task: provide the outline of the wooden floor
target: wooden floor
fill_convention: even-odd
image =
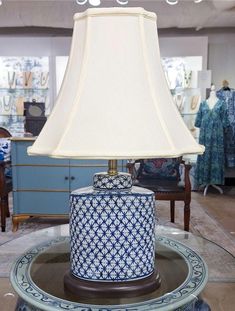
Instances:
[[[203,196],[202,193],[192,193],[193,198],[197,200],[204,208],[204,210],[208,212],[224,229],[230,235],[235,239],[235,188],[226,187],[224,190],[224,194],[221,195],[215,192],[212,188],[213,192],[209,192],[206,196]]]
[[[215,224],[222,229],[235,244],[235,188],[227,187],[223,187],[224,192],[222,195],[213,189],[209,188],[208,194],[204,197],[202,192],[193,192],[192,197],[193,201],[198,203],[210,217],[215,220]],[[202,293],[202,297],[210,306],[212,311],[235,311],[235,276],[233,277],[226,283],[226,279],[222,281],[209,282]],[[169,219],[169,210],[166,211],[165,207],[159,201],[158,216],[161,219]],[[182,214],[182,203],[181,208],[176,212],[181,213],[178,217],[176,226],[183,225]],[[196,214],[197,212],[195,204],[192,204],[191,208],[192,214]],[[217,239],[217,244],[223,245],[222,236],[221,237],[221,243]],[[235,268],[235,258],[233,257],[234,270]],[[169,220],[166,225],[170,225]],[[177,201],[178,206],[181,204]],[[170,205],[168,201],[166,205]],[[208,228],[204,228],[206,232]],[[226,262],[222,264],[226,266]],[[207,236],[210,236],[209,231]]]

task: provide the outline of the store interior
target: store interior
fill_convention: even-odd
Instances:
[[[114,310],[119,311],[169,310],[202,311],[233,311],[235,302],[235,69],[235,1],[196,0],[47,0],[1,0],[0,5],[0,190],[1,202],[0,265],[0,283],[1,311],[77,310],[82,311]],[[136,272],[136,295],[118,279],[88,277],[75,267],[74,258],[83,258],[85,267],[91,258],[83,256],[86,234],[92,240],[93,228],[88,226],[96,219],[82,209],[76,213],[81,195],[85,196],[82,206],[92,210],[95,203],[88,197],[98,193],[102,198],[104,189],[118,195],[143,196],[147,201],[150,190],[154,199],[154,216],[156,256],[155,267],[160,275],[160,289],[148,290],[142,276],[129,266],[130,283]],[[105,69],[97,80],[96,73],[107,52],[95,36],[98,27],[93,29],[92,19],[103,20],[109,14],[110,19],[117,15],[120,20],[130,17],[130,24],[139,16],[138,27],[127,27],[127,34],[137,32],[136,42],[120,40],[123,24],[115,30],[101,27],[108,37],[113,30],[112,42],[106,40],[113,51],[107,62],[123,61],[109,69],[110,78],[105,77]],[[98,87],[103,89],[104,98],[116,101],[126,97],[136,100],[136,105],[122,106],[114,113],[98,91]],[[168,152],[167,145],[152,153],[155,157],[148,154],[151,144],[161,140],[161,131],[166,134],[174,151]],[[117,77],[113,72],[124,68],[124,60],[129,67],[143,66],[145,76],[135,80],[141,70],[128,70]],[[148,111],[139,118],[138,111],[145,111],[140,98],[146,99],[145,105],[152,101],[157,117]],[[195,264],[188,257],[198,257],[198,266],[206,266],[201,278],[194,274]],[[127,128],[126,135],[119,129],[120,135],[108,133],[110,118],[115,127]],[[152,121],[159,121],[156,132],[145,136]],[[143,31],[151,33],[150,27],[156,28],[155,45]],[[88,224],[84,235],[76,229],[85,218]],[[157,49],[159,44],[160,54],[156,53],[156,63],[151,58],[152,45]],[[74,296],[73,282],[78,272],[78,293]],[[138,193],[128,193],[136,186],[149,189]],[[133,59],[115,54],[115,50],[134,55]],[[135,43],[143,49],[139,55],[132,47]],[[86,73],[84,80],[80,79],[79,65]],[[71,275],[62,280],[71,262]],[[86,27],[75,26],[79,21],[87,20]],[[109,177],[109,181],[97,173],[106,171]],[[146,229],[142,240],[148,240],[150,231]],[[134,148],[139,136],[140,149],[137,153]],[[53,150],[53,145],[59,135],[61,140]],[[133,218],[138,226],[139,218],[131,211]],[[125,174],[116,180],[117,170]],[[85,291],[81,279],[89,282]],[[142,199],[139,209],[147,208]],[[69,113],[77,113],[78,122]],[[129,71],[133,81],[126,81]],[[108,289],[117,282],[119,288]],[[89,103],[97,98],[97,106]],[[82,251],[77,255],[78,242]],[[116,231],[122,231],[114,221]],[[85,113],[84,102],[90,110]],[[86,143],[83,156],[83,138]],[[140,264],[137,259],[131,266]],[[81,34],[81,40],[74,37]],[[116,152],[116,145],[121,151]]]

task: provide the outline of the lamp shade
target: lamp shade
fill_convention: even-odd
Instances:
[[[89,9],[83,13],[76,14],[70,55],[64,79],[54,109],[40,134],[33,145],[28,151],[30,155],[45,155],[53,157],[65,157],[77,159],[127,159],[165,157],[175,157],[185,154],[203,153],[204,147],[196,142],[187,128],[174,103],[165,78],[161,63],[156,23],[156,15],[141,8],[100,8],[98,9]]]

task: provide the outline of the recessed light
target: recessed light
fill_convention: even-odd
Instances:
[[[170,5],[176,5],[178,2],[178,0],[166,0],[166,2]]]
[[[82,5],[86,3],[88,1],[86,0],[76,0],[76,3],[80,5]]]
[[[117,0],[118,3],[122,5],[124,5],[128,4],[128,0]]]
[[[89,0],[90,5],[95,6],[99,6],[101,3],[101,1],[99,0]]]

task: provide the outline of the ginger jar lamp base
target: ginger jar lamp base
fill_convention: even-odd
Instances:
[[[90,297],[131,297],[148,293],[155,290],[160,284],[160,278],[155,268],[155,199],[152,191],[137,187],[132,187],[132,180],[130,174],[120,173],[113,175],[106,173],[94,174],[94,186],[76,190],[71,193],[70,231],[71,243],[70,271],[65,275],[64,282],[65,289],[74,294]]]

